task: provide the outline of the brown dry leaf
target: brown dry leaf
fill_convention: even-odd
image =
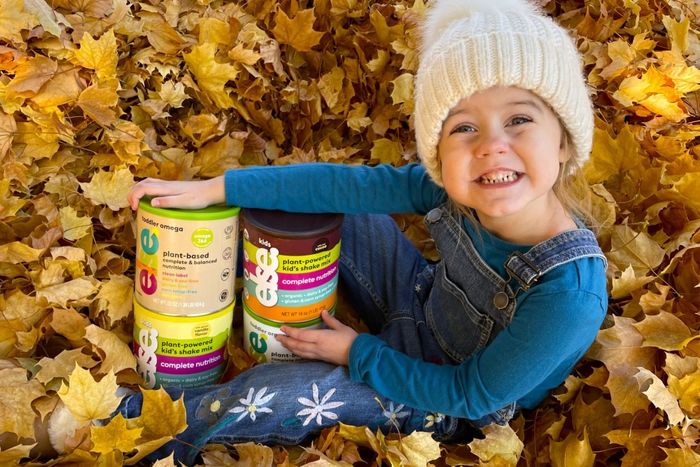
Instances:
[[[280,43],[290,45],[300,52],[308,52],[315,46],[319,44],[323,33],[312,29],[316,19],[314,9],[309,9],[297,11],[295,16],[291,18],[280,8],[275,15],[276,24],[272,31],[275,37]]]
[[[74,241],[78,240],[86,235],[91,231],[92,223],[92,219],[88,216],[79,216],[76,210],[71,206],[67,206],[59,209],[60,215],[61,225],[64,233],[63,236],[66,240]]]
[[[48,385],[54,378],[68,379],[76,366],[87,368],[93,367],[96,363],[87,355],[83,353],[81,348],[75,348],[77,349],[65,350],[54,358],[44,357],[36,363],[41,369],[35,374],[35,378],[44,385]]]
[[[104,83],[93,84],[82,91],[79,96],[77,102],[85,114],[97,123],[104,126],[108,126],[116,121],[117,115],[114,109],[118,101],[116,80],[112,80]]]
[[[700,455],[688,447],[683,446],[679,448],[667,448],[663,447],[661,448],[665,453],[668,456],[658,464],[662,467],[695,466],[700,465]]]
[[[21,33],[22,30],[28,30],[38,24],[38,19],[24,8],[24,0],[0,0],[0,37],[16,44],[22,43],[23,39]]]
[[[9,466],[14,465],[20,465],[23,458],[29,457],[31,451],[35,444],[29,445],[18,445],[5,449],[0,449],[0,465],[5,465]]]
[[[274,454],[271,448],[257,443],[249,442],[236,444],[233,446],[238,454],[238,461],[236,465],[243,467],[253,467],[269,465],[273,465]]]
[[[112,324],[128,317],[132,310],[133,306],[133,299],[134,283],[132,279],[124,275],[116,275],[110,274],[109,280],[103,283],[96,297],[98,309],[105,312],[109,320]]]
[[[27,60],[19,64],[15,70],[15,76],[10,82],[7,88],[8,93],[29,97],[36,95],[44,84],[54,77],[58,69],[58,63],[50,58],[39,55]]]
[[[75,419],[80,422],[85,422],[104,419],[110,417],[121,401],[121,397],[115,395],[118,387],[116,383],[116,376],[111,372],[107,373],[98,383],[93,377],[89,371],[81,368],[77,364],[69,377],[68,384],[62,383],[58,393],[61,399]]]
[[[685,416],[681,410],[677,400],[660,379],[653,373],[645,368],[639,368],[639,372],[635,376],[639,384],[640,389],[656,407],[660,409],[666,414],[669,424],[674,425],[679,425],[685,421]]]
[[[112,373],[116,374],[125,369],[136,369],[136,359],[129,346],[120,339],[117,334],[103,329],[91,323],[85,330],[85,338],[98,349],[98,353],[102,358],[102,364],[100,365],[99,374]]]
[[[28,438],[35,439],[34,422],[36,415],[32,407],[32,402],[45,394],[44,389],[38,381],[27,378],[27,371],[21,368],[0,370],[0,433],[14,433],[20,438]]]
[[[634,327],[644,336],[642,346],[647,347],[654,347],[666,350],[682,350],[685,346],[685,344],[692,334],[691,331],[685,323],[673,314],[662,311],[654,315],[648,315],[640,322],[634,323]]]
[[[38,297],[46,300],[51,304],[55,304],[65,308],[69,302],[77,302],[85,300],[99,290],[99,282],[93,276],[76,278],[70,281],[49,286],[39,289],[36,292]]]

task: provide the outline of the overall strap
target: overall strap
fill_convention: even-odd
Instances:
[[[524,254],[516,250],[510,255],[505,264],[505,269],[510,276],[517,280],[523,290],[527,290],[544,274],[558,266],[584,257],[596,257],[601,258],[607,268],[607,261],[597,242],[594,233],[587,229],[578,229],[564,232],[534,246]]]

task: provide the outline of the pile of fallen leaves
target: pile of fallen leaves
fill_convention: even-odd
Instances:
[[[119,402],[117,386],[139,387],[131,352],[134,219],[124,197],[135,180],[148,176],[170,179],[209,178],[230,167],[322,161],[363,164],[388,163],[399,165],[416,159],[411,116],[418,22],[426,9],[423,1],[307,0],[226,2],[219,0],[0,0],[0,425],[0,464],[95,462],[105,465],[134,464],[186,427],[183,405],[159,390],[144,391],[144,412],[136,419],[115,418],[101,426],[90,422],[108,416]],[[668,465],[700,464],[700,231],[700,23],[700,5],[694,0],[568,0],[543,2],[543,8],[576,35],[594,97],[597,117],[593,157],[585,168],[602,226],[600,240],[610,260],[610,317],[587,356],[552,397],[504,427],[487,427],[484,438],[464,445],[439,445],[421,432],[399,438],[343,425],[327,430],[305,447],[208,446],[203,458],[206,464],[225,464],[238,457],[249,465],[301,465],[314,462],[423,465],[433,458],[437,464]],[[75,426],[64,427],[65,454],[43,461],[30,454],[36,436],[32,420],[49,418],[59,402],[69,409]],[[232,375],[251,365],[235,340],[230,343]],[[426,242],[416,219],[402,220],[415,242]]]

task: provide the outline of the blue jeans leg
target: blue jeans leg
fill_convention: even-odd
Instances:
[[[367,426],[373,430],[411,432],[415,430],[433,431],[438,438],[450,435],[455,430],[455,421],[439,415],[411,409],[383,398],[365,384],[352,382],[349,377],[347,368],[319,362],[261,364],[224,384],[192,389],[167,388],[169,394],[175,399],[183,395],[187,414],[188,428],[175,441],[171,441],[151,456],[152,460],[165,457],[174,451],[176,460],[192,465],[200,449],[207,443],[228,443],[253,442],[288,445],[301,443],[308,437],[340,422],[358,426]],[[125,399],[118,410],[127,418],[138,416],[141,409],[141,394],[137,393]]]
[[[413,308],[415,282],[419,273],[427,266],[427,262],[411,242],[405,237],[391,217],[384,215],[362,214],[364,215],[346,215],[342,229],[340,272],[340,278],[352,305],[368,326],[372,333],[379,333],[389,318],[390,313],[398,311],[409,311]]]

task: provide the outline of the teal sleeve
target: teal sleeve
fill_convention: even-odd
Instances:
[[[605,308],[599,295],[578,291],[533,295],[523,302],[510,325],[496,336],[492,342],[459,365],[439,365],[412,358],[391,348],[376,336],[365,334],[359,335],[351,347],[349,368],[351,378],[368,384],[385,397],[411,407],[474,420],[494,412],[515,401],[528,408],[533,407],[562,382],[593,341],[605,313]]]
[[[230,170],[225,173],[225,188],[227,204],[244,207],[311,213],[331,212],[346,213],[414,213],[423,214],[446,201],[445,191],[433,183],[421,165],[414,163],[398,168],[388,165],[380,165],[375,167],[322,163],[312,163],[283,166],[262,166]]]

